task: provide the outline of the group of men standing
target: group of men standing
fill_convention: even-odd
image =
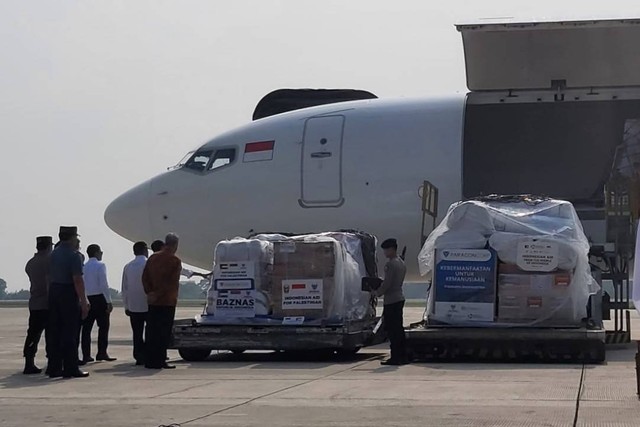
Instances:
[[[59,231],[59,241],[54,248],[52,236],[41,236],[36,238],[37,253],[29,260],[25,268],[31,284],[29,306],[30,313],[28,330],[23,353],[25,360],[24,374],[38,374],[43,371],[34,364],[39,341],[44,331],[48,363],[46,373],[49,377],[82,378],[89,376],[87,372],[80,370],[79,366],[95,361],[115,361],[107,352],[110,317],[113,308],[105,265],[102,261],[103,252],[99,245],[93,244],[87,247],[88,262],[84,263],[84,257],[81,253],[77,228],[62,226]],[[190,276],[197,274],[183,268],[180,259],[175,255],[179,242],[179,237],[171,232],[164,241],[156,241],[151,245],[155,253],[148,259],[148,249],[145,242],[136,242],[133,247],[135,258],[123,268],[122,293],[125,313],[129,316],[133,333],[133,355],[137,365],[144,365],[150,369],[170,369],[175,367],[167,363],[167,349],[170,344],[173,323],[177,302],[180,275]],[[91,355],[91,332],[96,321],[98,325],[98,349],[95,360]],[[78,345],[82,349],[82,358],[78,357]]]
[[[99,327],[97,361],[115,361],[107,352],[110,315],[113,309],[105,265],[102,261],[103,252],[98,245],[92,244],[87,249],[88,261],[84,265],[76,227],[62,227],[59,232],[59,241],[54,250],[51,236],[36,237],[37,253],[28,262],[25,269],[31,283],[30,313],[28,329],[24,347],[25,374],[42,373],[35,363],[38,342],[44,331],[48,361],[47,373],[50,377],[81,378],[89,376],[88,372],[80,371],[79,366],[95,360],[91,356],[91,332],[95,321]],[[154,254],[149,258],[147,243],[140,241],[133,245],[134,259],[124,267],[122,278],[122,295],[125,313],[129,317],[133,335],[133,356],[137,365],[143,365],[149,369],[172,369],[176,367],[167,363],[167,350],[171,343],[172,329],[178,297],[180,275],[190,277],[197,274],[182,268],[181,260],[176,256],[179,244],[178,236],[170,232],[163,241],[154,241],[151,246]],[[397,253],[396,239],[389,239],[381,244],[388,261],[385,267],[385,278],[376,294],[384,297],[383,319],[391,342],[391,357],[382,363],[386,365],[402,365],[408,363],[402,319],[404,302],[402,290],[406,269],[403,261]],[[78,359],[78,345],[81,341],[83,359]]]
[[[134,259],[124,266],[122,280],[122,297],[126,315],[129,317],[133,335],[133,356],[137,365],[143,365],[149,369],[172,369],[176,367],[167,363],[167,349],[171,343],[172,329],[178,297],[180,275],[190,277],[197,274],[183,268],[180,259],[175,255],[178,249],[179,239],[177,235],[171,233],[166,236],[165,241],[154,241],[151,246],[154,254],[148,258],[148,248],[145,242],[137,242],[133,245]]]

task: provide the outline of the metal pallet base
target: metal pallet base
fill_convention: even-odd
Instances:
[[[193,320],[188,319],[175,321],[173,332],[173,342],[172,349],[247,350],[282,350],[293,351],[335,349],[351,350],[377,344],[384,340],[384,335],[375,333],[374,328],[378,319],[374,319],[352,322],[339,326],[300,326],[268,325],[264,326],[254,325],[215,325],[199,324]]]
[[[500,362],[585,363],[599,363],[605,361],[605,331],[582,328],[568,329],[532,328],[488,329],[474,328],[435,328],[415,327],[406,331],[408,348],[415,361],[461,362],[493,361]]]

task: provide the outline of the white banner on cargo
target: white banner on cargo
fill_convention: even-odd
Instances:
[[[226,291],[218,291],[215,297],[215,308],[214,315],[217,317],[231,317],[240,318],[255,317],[255,291],[251,290],[228,290]]]
[[[246,278],[255,279],[255,261],[243,261],[241,262],[222,262],[217,264],[215,268],[214,275],[215,279],[244,279]]]
[[[494,310],[495,308],[493,303],[479,303],[471,302],[467,303],[463,302],[435,302],[435,314],[434,318],[441,321],[450,322],[494,322]]]
[[[520,269],[527,271],[536,271],[549,272],[558,268],[559,256],[559,247],[557,243],[548,241],[539,241],[536,239],[523,239],[518,242],[517,265]]]
[[[253,289],[254,284],[253,279],[216,279],[215,282],[215,289],[220,291],[229,290],[249,290]]]
[[[306,280],[282,280],[282,310],[307,309],[323,309],[323,279],[308,279]]]

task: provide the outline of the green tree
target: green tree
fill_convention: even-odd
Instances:
[[[0,278],[0,300],[2,300],[6,299],[7,294],[6,290],[7,288],[7,284],[5,280]]]
[[[14,292],[10,292],[6,294],[5,299],[8,300],[29,300],[30,296],[30,294],[29,290],[21,289],[21,290]]]

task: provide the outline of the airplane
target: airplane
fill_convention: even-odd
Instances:
[[[107,207],[104,220],[112,230],[130,240],[153,240],[171,231],[180,234],[182,260],[199,268],[211,269],[214,245],[220,240],[263,232],[302,233],[356,228],[383,238],[396,237],[407,252],[408,280],[420,280],[415,259],[430,228],[444,217],[447,206],[459,200],[485,194],[541,194],[572,201],[580,214],[588,237],[594,242],[607,242],[605,187],[613,175],[630,173],[623,168],[625,147],[639,139],[640,122],[640,19],[586,21],[474,23],[456,26],[463,36],[468,94],[434,99],[366,99],[358,92],[355,100],[323,104],[264,117],[218,136],[188,154],[178,165],[122,194]],[[438,197],[425,203],[425,192]],[[311,90],[299,94],[314,96]],[[311,99],[308,104],[325,102]]]

